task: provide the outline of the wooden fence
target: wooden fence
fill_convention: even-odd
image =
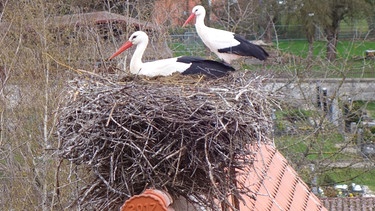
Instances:
[[[375,197],[337,197],[335,198],[322,198],[320,199],[325,207],[330,211],[375,211]]]

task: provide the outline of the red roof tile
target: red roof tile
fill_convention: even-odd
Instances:
[[[254,166],[250,168],[246,174],[241,175],[239,179],[247,182],[243,183],[248,187],[253,194],[253,197],[244,196],[245,202],[240,202],[240,210],[270,211],[293,210],[301,210],[316,211],[327,210],[316,196],[312,193],[308,187],[300,178],[281,153],[276,150],[272,145],[262,145],[253,149],[256,152]]]

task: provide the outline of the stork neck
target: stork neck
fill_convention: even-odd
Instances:
[[[130,62],[130,72],[133,74],[138,74],[140,70],[142,67],[143,62],[142,61],[142,57],[147,46],[148,42],[143,42],[138,44]]]
[[[205,22],[204,24],[205,14],[200,14],[202,15],[196,16],[196,21],[195,26],[197,27],[202,27],[200,28],[205,27],[206,27]]]

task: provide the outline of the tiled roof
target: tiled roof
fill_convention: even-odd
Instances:
[[[285,157],[271,145],[263,144],[252,149],[256,152],[254,164],[245,174],[241,175],[241,179],[253,194],[253,197],[245,197],[245,205],[242,201],[240,204],[240,210],[269,211],[280,211],[284,210],[303,211],[318,211],[327,210],[316,196],[311,192],[309,188],[302,180],[294,170],[288,163]]]

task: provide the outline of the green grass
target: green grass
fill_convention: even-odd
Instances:
[[[365,57],[365,50],[375,50],[375,41],[356,41],[342,40],[344,41],[339,41],[337,46],[338,58],[346,59],[347,58],[352,58]],[[297,40],[293,41],[279,41],[279,46],[278,46],[281,51],[300,56],[304,58],[308,56],[308,42],[305,40]],[[326,42],[322,41],[314,41],[314,47],[313,54],[315,57],[319,57],[324,58],[326,54]]]
[[[277,148],[281,150],[284,155],[294,157],[295,155],[297,159],[304,159],[299,156],[305,153],[307,148],[310,148],[306,156],[306,159],[312,161],[319,159],[329,158],[333,161],[334,160],[338,160],[347,159],[349,155],[345,154],[339,153],[337,148],[336,148],[335,144],[341,143],[344,139],[342,135],[338,133],[329,133],[327,134],[320,134],[306,139],[306,135],[286,136],[278,137],[276,141]]]
[[[364,108],[369,116],[374,119],[375,119],[375,101],[368,101],[370,102],[362,101],[355,101],[356,104],[358,104],[358,106]]]
[[[326,59],[326,42],[322,41],[318,41],[314,42],[313,58],[309,65],[305,62],[308,55],[308,42],[303,40],[296,40],[294,41],[280,41],[278,47],[280,50],[288,55],[293,55],[297,58],[299,62],[294,62],[295,60],[282,65],[274,65],[270,67],[276,72],[285,73],[289,73],[289,75],[294,75],[297,71],[306,77],[316,77],[339,78],[345,77],[348,78],[375,78],[375,59],[365,59],[365,50],[375,50],[375,41],[353,41],[347,40],[339,41],[337,48],[337,61],[333,62],[328,62]],[[308,70],[305,66],[309,66]]]
[[[365,185],[369,186],[370,190],[374,191],[375,189],[375,182],[374,177],[375,173],[375,169],[367,170],[369,169],[351,168],[347,168],[343,169],[333,169],[330,171],[325,172],[320,178],[322,179],[325,178],[329,178],[330,181],[321,181],[321,184],[330,185],[334,185],[330,183],[339,184],[345,184],[350,185],[348,184],[355,183],[361,185]]]

